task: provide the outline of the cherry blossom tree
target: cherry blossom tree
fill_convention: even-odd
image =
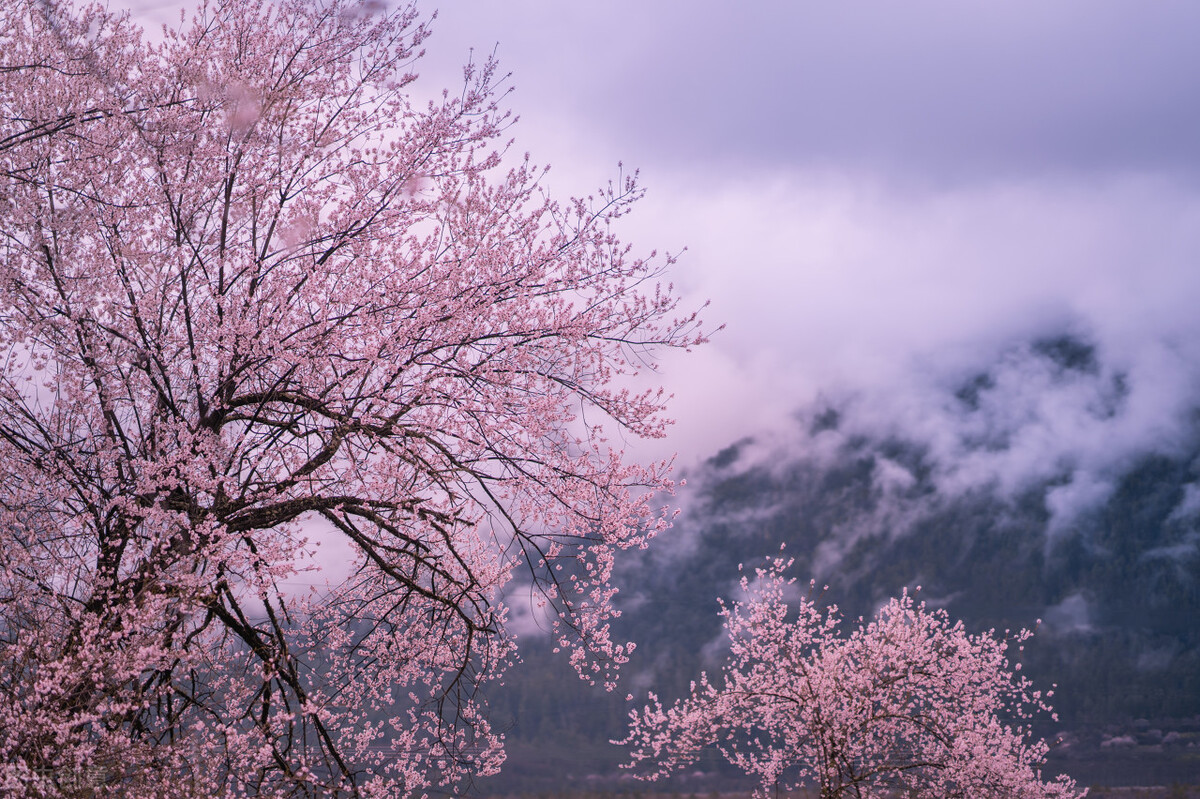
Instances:
[[[929,610],[906,592],[884,605],[872,621],[843,634],[836,605],[820,611],[811,592],[796,603],[787,601],[795,592],[795,579],[786,576],[792,561],[777,557],[740,582],[743,598],[721,608],[731,646],[728,660],[716,682],[703,673],[687,697],[666,708],[653,693],[644,709],[631,712],[630,736],[618,743],[634,747],[630,765],[652,781],[695,761],[701,750],[715,746],[729,761],[760,781],[762,797],[773,788],[818,784],[822,798],[912,796],[1012,799],[1083,796],[1068,777],[1044,782],[1039,770],[1049,746],[1033,738],[1028,722],[1036,712],[1050,712],[1048,696],[1036,691],[1005,658],[1010,641],[1020,646],[1031,636],[1024,630],[1009,639],[969,634],[941,610]]]
[[[610,685],[629,650],[609,637],[614,551],[644,543],[670,521],[651,497],[670,488],[667,463],[628,463],[620,437],[664,434],[664,394],[627,388],[660,349],[702,342],[695,314],[678,314],[670,287],[655,282],[671,258],[637,257],[610,230],[641,193],[633,178],[564,204],[547,197],[530,159],[507,159],[503,80],[492,61],[467,66],[461,88],[417,100],[414,67],[429,29],[411,5],[388,11],[348,0],[211,0],[153,44],[126,18],[93,4],[76,9],[50,0],[13,0],[0,11],[0,456],[0,793],[16,796],[392,796],[448,787],[500,767],[504,736],[488,725],[483,688],[515,659],[504,596],[515,579],[532,586],[581,676]],[[321,575],[321,540],[353,553],[334,580]]]

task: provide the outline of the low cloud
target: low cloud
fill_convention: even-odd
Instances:
[[[1081,593],[1073,593],[1057,604],[1046,609],[1045,616],[1045,622],[1052,632],[1058,634],[1091,632],[1093,628],[1091,607],[1086,597]]]
[[[637,238],[694,239],[680,266],[679,282],[692,298],[712,297],[708,318],[728,324],[696,357],[666,359],[663,375],[676,392],[677,429],[664,446],[683,449],[682,464],[693,463],[748,433],[783,444],[796,411],[827,397],[854,396],[860,423],[896,427],[957,464],[948,479],[967,485],[992,480],[1012,488],[1049,470],[1070,467],[1091,469],[1090,492],[1129,455],[1152,447],[1172,447],[1200,393],[1200,319],[1193,302],[1199,296],[1200,198],[1169,182],[1146,177],[1112,180],[1101,185],[1023,184],[916,198],[845,178],[795,176],[649,199]],[[1091,348],[1095,362],[1085,369],[1064,369],[1047,354],[1031,350],[1065,337]],[[954,398],[977,378],[977,408]],[[963,449],[995,440],[962,462]],[[1061,492],[1063,504],[1084,486]]]

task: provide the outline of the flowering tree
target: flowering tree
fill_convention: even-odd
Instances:
[[[498,677],[514,655],[501,592],[515,578],[534,584],[582,676],[610,684],[627,650],[608,637],[613,551],[642,544],[668,521],[650,506],[652,492],[670,488],[666,464],[630,465],[603,425],[640,436],[663,435],[663,394],[621,388],[658,347],[685,347],[702,341],[694,316],[675,317],[672,291],[653,282],[671,259],[637,258],[608,229],[641,193],[632,179],[563,206],[544,196],[529,160],[501,172],[503,112],[494,63],[467,67],[463,88],[420,104],[412,97],[413,65],[428,29],[411,6],[385,12],[349,0],[213,0],[153,45],[125,18],[95,5],[76,10],[45,0],[15,0],[0,11],[0,463],[0,793],[52,797],[87,790],[126,796],[395,796],[495,771],[503,759],[502,736],[488,726],[479,686]],[[344,578],[308,593],[318,537],[351,551]]]
[[[1007,642],[988,635],[971,636],[942,611],[929,611],[906,593],[884,606],[873,621],[843,637],[835,605],[822,613],[810,597],[799,600],[794,616],[786,599],[796,580],[785,575],[792,562],[778,557],[740,582],[745,599],[721,607],[731,646],[729,658],[716,684],[703,673],[687,698],[666,709],[652,693],[649,705],[633,713],[630,735],[620,743],[634,746],[631,767],[650,765],[649,779],[656,779],[694,761],[701,750],[715,745],[728,760],[761,782],[761,796],[773,786],[819,785],[822,799],[907,795],[985,799],[1082,796],[1067,777],[1043,783],[1039,770],[1048,745],[1032,738],[1027,721],[1035,711],[1050,711],[1046,698],[1008,668]],[[1031,634],[1023,630],[1012,639],[1023,643]]]

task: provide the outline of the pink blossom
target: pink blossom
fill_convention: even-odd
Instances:
[[[995,799],[1083,796],[1068,777],[1044,782],[1040,771],[1048,746],[1033,738],[1027,722],[1034,713],[1051,711],[1043,695],[1011,671],[1005,653],[1011,640],[1019,645],[1032,635],[1023,629],[1010,639],[968,634],[942,610],[928,610],[906,592],[883,607],[872,621],[844,633],[836,607],[820,610],[810,595],[793,608],[784,599],[795,580],[786,575],[792,561],[777,557],[740,583],[746,598],[721,607],[731,644],[730,657],[715,682],[702,673],[687,697],[667,708],[652,693],[643,709],[632,711],[629,737],[619,743],[633,747],[631,767],[653,781],[694,762],[701,751],[714,746],[732,763],[759,780],[763,797],[775,787],[819,786],[823,798],[909,795]]]
[[[464,84],[434,103],[416,103],[407,89],[427,28],[410,4],[394,10],[348,0],[202,1],[193,21],[149,45],[128,19],[96,5],[14,0],[0,11],[0,601],[0,791],[50,797],[67,794],[63,775],[92,771],[111,793],[131,796],[417,794],[500,768],[504,738],[489,726],[479,688],[501,677],[516,655],[503,596],[518,575],[552,608],[556,633],[582,678],[611,686],[628,652],[611,639],[613,551],[641,545],[670,522],[651,497],[670,488],[667,463],[630,464],[615,442],[625,435],[661,437],[667,424],[662,391],[629,392],[620,382],[644,368],[647,351],[702,342],[695,314],[677,314],[672,290],[653,281],[672,259],[637,256],[609,231],[641,195],[634,176],[564,204],[545,196],[529,160],[501,169],[508,126],[503,78],[492,60],[468,68]],[[312,521],[342,537],[354,554],[345,581],[307,592],[295,585],[312,562]]]

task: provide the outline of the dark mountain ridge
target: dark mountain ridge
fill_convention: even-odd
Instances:
[[[645,552],[629,553],[618,563],[624,613],[614,626],[618,635],[640,643],[626,677],[639,700],[648,687],[666,697],[678,696],[702,669],[716,670],[723,656],[716,597],[732,594],[739,563],[753,565],[785,544],[797,577],[829,585],[825,597],[850,618],[868,614],[906,586],[976,630],[1038,628],[1021,658],[1025,673],[1042,689],[1057,683],[1058,725],[1043,719],[1044,735],[1067,735],[1052,764],[1086,781],[1200,780],[1200,414],[1193,410],[1171,421],[1169,442],[1131,443],[1127,430],[1136,383],[1103,363],[1096,346],[1079,336],[1063,335],[1027,343],[1002,354],[997,364],[945,386],[922,428],[910,434],[875,406],[853,399],[824,403],[796,415],[796,430],[743,439],[721,450],[687,475],[685,509],[672,532]],[[621,735],[625,706],[618,697],[586,692],[535,643],[493,706],[512,726],[513,760],[502,779],[519,786],[537,758],[563,758],[557,773],[612,776],[622,753],[603,742]],[[1079,446],[1046,445],[1056,429],[1078,434]],[[730,778],[714,761],[699,768],[711,780]],[[1088,436],[1112,435],[1113,448],[1098,447]]]

